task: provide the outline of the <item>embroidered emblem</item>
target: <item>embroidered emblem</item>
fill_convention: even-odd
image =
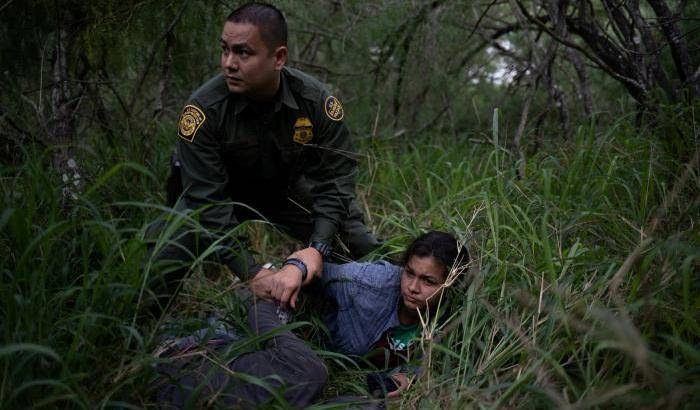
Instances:
[[[324,106],[325,112],[330,119],[336,121],[341,121],[344,115],[344,111],[341,103],[336,97],[332,96],[328,96],[325,101]]]
[[[312,124],[309,118],[305,117],[301,117],[296,120],[294,127],[294,131],[293,140],[297,143],[301,144],[305,144],[309,142],[313,137]]]
[[[193,105],[186,105],[179,120],[178,135],[185,140],[189,142],[192,142],[198,130],[204,122],[206,118],[201,109]]]

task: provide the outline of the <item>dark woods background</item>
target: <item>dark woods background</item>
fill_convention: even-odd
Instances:
[[[290,64],[313,74],[326,83],[341,100],[361,157],[358,195],[370,226],[397,250],[428,226],[454,231],[469,245],[475,258],[470,274],[474,283],[458,300],[459,313],[444,337],[422,341],[428,367],[402,405],[463,408],[464,403],[494,407],[691,407],[700,400],[699,198],[697,109],[700,92],[700,2],[681,0],[287,1],[274,2],[287,15],[290,32]],[[219,38],[224,18],[239,3],[226,1],[0,0],[0,256],[0,408],[46,407],[151,406],[153,352],[164,321],[178,320],[186,333],[199,328],[210,311],[227,312],[230,323],[242,317],[229,299],[231,276],[198,266],[167,317],[160,322],[141,314],[152,263],[144,241],[147,224],[164,210],[164,183],[177,135],[175,122],[188,95],[219,70]],[[364,372],[348,359],[324,352],[331,378],[325,396],[363,392]],[[268,227],[252,224],[243,228],[263,256],[272,260],[286,253],[289,240]],[[315,324],[303,332],[316,347],[321,331]]]
[[[358,138],[411,138],[433,132],[446,138],[483,140],[482,131],[490,129],[492,108],[501,108],[505,134],[500,143],[521,150],[536,150],[542,144],[568,139],[576,125],[586,120],[610,121],[622,113],[636,112],[636,125],[658,124],[661,107],[691,101],[698,93],[699,6],[692,1],[434,1],[430,2],[292,1],[279,3],[290,21],[290,64],[314,73],[342,96],[349,113],[348,120]],[[142,144],[146,157],[156,144],[154,135],[172,131],[181,104],[194,89],[218,70],[217,42],[222,20],[235,4],[221,1],[99,1],[90,2],[70,1],[6,1],[2,6],[2,107],[3,133],[7,138],[2,157],[16,160],[17,148],[31,142],[49,146],[58,145],[117,146],[127,144]],[[688,136],[680,129],[669,129],[663,137],[680,153],[688,153]],[[61,170],[70,153],[55,151],[54,166]]]

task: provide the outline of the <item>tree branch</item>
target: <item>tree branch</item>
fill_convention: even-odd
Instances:
[[[158,46],[162,42],[170,35],[181,18],[190,0],[184,0],[178,12],[167,28],[152,45],[149,52],[149,58],[136,83],[136,85],[129,102],[128,106],[133,108],[136,100],[140,92],[146,77],[154,61]]]
[[[547,25],[543,23],[541,19],[530,14],[520,0],[514,0],[525,17],[531,22],[535,24],[550,35],[556,41],[566,46],[577,50],[593,62],[601,69],[622,83],[636,100],[641,104],[645,103],[647,90],[644,84],[640,83],[637,79],[632,78],[625,74],[634,71],[626,68],[630,64],[621,59],[620,53],[615,53],[615,49],[614,45],[610,44],[609,40],[593,28],[589,21],[585,21],[567,16],[566,19],[567,24],[571,31],[580,36],[590,47],[594,48],[594,55],[587,49],[559,36],[555,33]]]
[[[667,4],[662,0],[647,0],[656,14],[659,18],[661,25],[661,30],[671,46],[671,52],[679,78],[684,82],[690,77],[690,59],[687,48],[682,40],[682,36],[677,25],[673,20],[674,18]]]

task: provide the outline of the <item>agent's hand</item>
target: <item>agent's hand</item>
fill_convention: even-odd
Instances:
[[[302,285],[302,272],[297,266],[289,264],[282,267],[273,277],[271,285],[271,296],[280,303],[280,307],[284,309],[288,309],[290,305],[294,310],[296,307],[296,301]]]
[[[402,392],[407,390],[410,386],[412,384],[413,378],[409,378],[406,374],[402,373],[398,373],[391,376],[399,387],[395,390],[387,394],[387,398],[392,398],[399,397],[402,393]]]
[[[249,286],[252,292],[258,297],[266,299],[272,299],[272,290],[274,283],[274,277],[275,271],[266,268],[262,268],[249,283]]]

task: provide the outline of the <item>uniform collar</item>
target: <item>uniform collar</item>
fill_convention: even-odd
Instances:
[[[289,81],[287,77],[288,75],[286,69],[283,69],[280,74],[281,78],[280,84],[281,90],[279,94],[279,99],[276,105],[276,111],[280,108],[277,106],[282,103],[286,105],[291,109],[298,110],[299,108],[290,88]]]
[[[276,95],[273,104],[274,112],[278,112],[283,104],[294,110],[298,110],[298,105],[292,93],[288,82],[286,70],[282,70],[280,73],[280,89]],[[237,99],[235,109],[235,114],[237,115],[244,111],[251,103],[250,99],[241,95],[236,95]]]

